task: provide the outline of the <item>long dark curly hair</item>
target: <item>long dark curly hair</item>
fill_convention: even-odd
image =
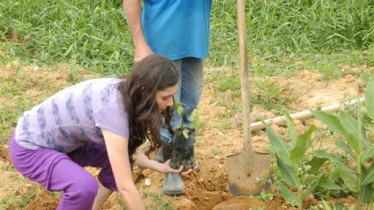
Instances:
[[[161,123],[165,122],[167,127],[171,130],[171,118],[173,110],[173,107],[169,107],[166,112],[160,113],[155,97],[157,92],[176,85],[179,83],[180,75],[174,62],[160,55],[153,54],[148,56],[136,64],[129,76],[123,77],[125,80],[118,84],[118,89],[122,96],[125,110],[128,115],[129,129],[130,133],[129,138],[129,153],[130,161],[133,162],[132,156],[138,147],[148,139],[151,144],[151,148],[155,149],[160,146],[160,127]]]

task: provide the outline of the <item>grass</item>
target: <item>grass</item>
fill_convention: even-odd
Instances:
[[[373,10],[373,2],[361,0],[357,1],[349,0],[344,0],[337,2],[332,1],[314,0],[303,1],[293,0],[275,0],[269,1],[251,0],[246,2],[248,54],[253,55],[259,55],[269,57],[269,58],[292,54],[328,54],[354,50],[371,49],[374,36],[374,26],[371,21],[374,15]],[[212,44],[211,57],[214,64],[224,65],[237,63],[237,39],[236,14],[235,1],[231,0],[223,0],[215,2],[212,18]]]
[[[27,1],[7,1],[0,3],[0,38],[6,41],[4,45],[4,49],[10,57],[19,57],[23,60],[34,62],[35,61],[49,64],[52,62],[67,62],[105,73],[120,73],[126,71],[132,63],[132,48],[129,31],[127,29],[120,2],[98,1],[56,1],[52,0],[42,1],[40,0],[31,2]]]
[[[85,73],[74,67],[66,69],[63,65],[61,66],[52,67],[49,69],[43,69],[43,73],[40,72],[32,66],[23,65],[17,62],[12,62],[7,65],[0,66],[4,74],[0,78],[2,84],[0,87],[0,139],[3,140],[8,141],[13,130],[16,125],[18,117],[21,117],[22,113],[43,100],[50,95],[66,86],[76,83],[83,80],[88,77],[95,77],[96,74],[92,73],[88,76]],[[17,103],[11,103],[15,101]]]
[[[284,92],[288,92],[287,91],[284,87],[280,87],[273,83],[272,81],[265,80],[263,81],[255,81],[255,84],[259,90],[258,94],[252,96],[251,98],[254,104],[260,104],[264,106],[265,110],[272,110],[278,112],[278,114],[282,113],[282,112],[286,111],[287,107],[289,107],[289,103],[293,101],[291,96],[285,96]]]
[[[19,208],[25,209],[28,205],[34,198],[36,193],[37,193],[38,187],[37,185],[32,183],[30,184],[25,184],[25,178],[20,175],[11,175],[15,170],[13,166],[11,165],[5,165],[1,164],[2,173],[4,177],[12,178],[12,180],[11,184],[6,184],[9,189],[5,190],[14,192],[6,197],[0,193],[0,209],[21,209]],[[5,178],[1,179],[5,182]],[[29,189],[34,189],[32,190]]]
[[[142,195],[146,198],[150,198],[155,204],[155,206],[151,209],[160,210],[171,210],[175,208],[173,206],[168,199],[164,198],[164,195],[162,194],[156,193],[146,192]]]
[[[24,61],[43,63],[69,62],[104,74],[118,74],[125,73],[132,67],[134,50],[131,37],[123,13],[121,1],[78,1],[66,0],[62,1],[48,0],[44,1],[38,0],[33,1],[21,0],[13,1],[7,0],[0,3],[0,39],[3,43],[0,50],[5,51],[8,59],[19,58]],[[306,54],[310,55],[339,54],[357,50],[364,50],[373,51],[374,31],[374,25],[371,21],[374,17],[374,10],[372,1],[358,0],[343,0],[338,2],[318,0],[310,0],[303,2],[295,0],[275,0],[271,1],[249,0],[246,5],[248,54],[269,59],[275,62],[284,56]],[[238,59],[237,29],[235,0],[214,1],[211,19],[211,48],[209,58],[206,63],[210,66],[238,66]],[[374,58],[371,54],[369,59],[372,63]]]

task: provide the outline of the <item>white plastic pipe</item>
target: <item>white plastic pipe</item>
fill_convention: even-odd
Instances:
[[[260,130],[265,128],[265,124],[272,125],[277,125],[282,124],[286,122],[286,120],[284,116],[280,116],[273,118],[265,120],[264,119],[264,123],[261,121],[255,122],[250,124],[250,128],[252,132],[253,131]],[[326,106],[319,108],[315,108],[311,110],[320,110],[326,112],[332,112],[340,110],[344,108],[344,106],[354,105],[358,103],[359,101],[364,103],[365,97],[362,97],[358,99],[350,100],[349,102],[345,103],[342,102],[331,105]],[[298,120],[307,119],[312,117],[313,115],[311,111],[310,110],[307,110],[295,113],[294,113],[290,115],[291,119]]]

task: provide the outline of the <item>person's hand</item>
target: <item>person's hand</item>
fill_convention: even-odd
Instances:
[[[153,54],[153,52],[150,47],[146,44],[142,44],[144,45],[138,46],[135,50],[134,61],[137,62],[141,61],[141,60],[149,55]]]
[[[140,166],[138,167],[143,167],[148,168],[152,170],[154,170],[160,173],[177,173],[181,174],[184,178],[189,178],[192,173],[196,171],[197,173],[200,170],[198,164],[195,165],[194,168],[188,169],[187,171],[183,171],[184,167],[182,166],[181,166],[177,169],[172,168],[170,164],[170,159],[168,160],[164,163],[160,163],[156,161],[152,160],[149,160],[147,156],[142,153],[138,151],[137,151],[133,154],[132,158],[134,159],[134,164]]]
[[[163,169],[165,169],[164,173],[178,173],[182,175],[183,177],[188,178],[190,177],[191,173],[195,171],[195,167],[197,170],[198,166],[197,164],[193,169],[186,170],[188,171],[183,171],[184,166],[180,166],[180,168],[179,169],[175,169],[171,167],[170,162],[171,160],[170,159],[168,160],[163,164],[165,168]]]
[[[197,162],[196,162],[194,167],[186,171],[181,173],[182,176],[186,178],[190,178],[191,174],[194,172],[200,172],[200,168]]]

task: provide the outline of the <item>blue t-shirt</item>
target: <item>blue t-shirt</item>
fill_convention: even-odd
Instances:
[[[125,138],[129,137],[128,121],[126,112],[123,105],[122,98],[117,89],[117,84],[122,80],[114,78],[103,78],[88,80],[67,88],[55,94],[40,104],[25,112],[23,116],[19,119],[16,127],[15,136],[16,142],[23,147],[31,149],[48,148],[67,153],[72,151],[90,141],[99,143],[104,141],[101,131],[102,128],[117,134]]]
[[[176,60],[186,57],[207,58],[209,48],[210,26],[210,15],[212,4],[212,0],[144,0],[144,7],[142,17],[143,32],[148,43],[152,50],[156,53],[161,54],[172,60]]]

